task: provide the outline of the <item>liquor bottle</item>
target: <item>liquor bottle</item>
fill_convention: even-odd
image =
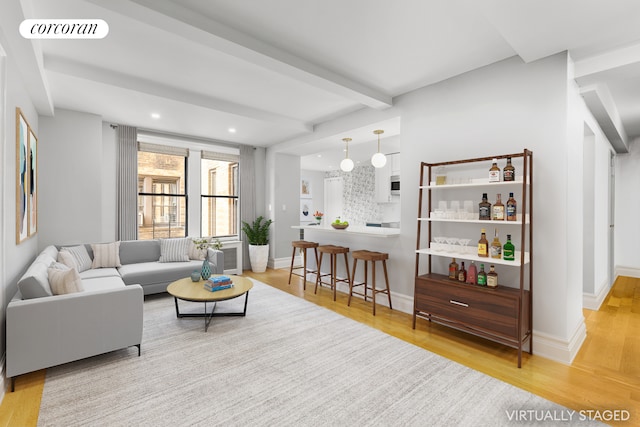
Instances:
[[[449,279],[456,280],[457,280],[458,274],[458,265],[454,257],[449,265]]]
[[[464,262],[461,262],[461,266],[459,271],[458,272],[458,281],[463,282],[465,282],[467,275],[467,273],[464,266]]]
[[[495,269],[494,265],[490,265],[490,270],[487,274],[487,286],[490,287],[494,288],[498,286],[498,275],[496,271],[495,273]]]
[[[511,159],[511,157],[507,157],[507,163],[504,169],[503,170],[503,181],[515,181],[515,168],[512,164]]]
[[[484,270],[484,264],[480,264],[480,270],[477,274],[477,284],[481,286],[487,286],[487,275],[485,271]]]
[[[501,195],[502,194],[498,193],[496,202],[493,206],[491,210],[492,214],[491,215],[491,219],[494,220],[504,220],[505,216],[505,207],[501,200]]]
[[[467,274],[466,283],[469,284],[475,285],[477,282],[477,269],[473,260],[471,263],[467,271]]]
[[[491,161],[493,162],[492,166],[489,171],[489,182],[499,182],[500,180],[500,169],[497,165],[497,159],[495,158]]]
[[[499,239],[499,238],[497,230],[496,228],[494,231],[494,238],[489,249],[491,258],[501,259],[502,255],[502,245]]]
[[[513,198],[513,194],[511,191],[509,194],[509,199],[507,200],[506,207],[506,220],[509,221],[516,221],[517,217],[517,203],[515,199]]]
[[[487,197],[487,193],[483,193],[482,200],[479,204],[479,220],[490,220],[491,218],[491,203],[488,202]]]
[[[478,242],[478,256],[481,257],[488,257],[489,255],[489,246],[488,241],[486,238],[486,231],[483,227],[481,230],[481,237]]]
[[[503,247],[503,259],[511,261],[515,260],[515,247],[511,241],[511,235],[507,233],[507,240]]]

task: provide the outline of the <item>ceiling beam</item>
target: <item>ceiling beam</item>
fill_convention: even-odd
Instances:
[[[378,109],[385,109],[393,105],[391,96],[280,49],[267,43],[184,7],[175,2],[163,0],[88,0],[92,3],[189,40],[212,48],[266,69],[270,70],[315,87],[357,102],[363,105]]]
[[[45,70],[50,71],[129,90],[189,104],[197,105],[206,108],[253,119],[281,125],[296,131],[308,133],[313,132],[312,125],[296,119],[220,99],[184,90],[161,84],[145,79],[100,68],[55,56],[45,56]]]
[[[30,2],[25,0],[18,2],[6,2],[2,7],[2,13],[0,13],[0,41],[6,52],[16,63],[30,99],[38,113],[45,116],[53,116],[54,106],[48,82],[42,63],[42,53],[39,40],[26,39],[21,36],[18,29],[19,24],[30,15]]]
[[[627,46],[587,57],[580,60],[575,61],[575,78],[577,79],[606,71],[635,64],[640,63],[640,43],[636,43]]]
[[[615,104],[608,89],[605,85],[601,84],[581,88],[580,92],[586,104],[614,149],[618,153],[628,153],[629,149],[628,138],[621,121]]]

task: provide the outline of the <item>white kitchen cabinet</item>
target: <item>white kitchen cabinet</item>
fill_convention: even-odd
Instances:
[[[400,153],[395,153],[387,155],[388,162],[391,164],[391,175],[401,175],[400,170]]]

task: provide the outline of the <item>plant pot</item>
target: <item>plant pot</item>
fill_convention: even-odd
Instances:
[[[265,271],[267,266],[269,251],[269,245],[254,245],[248,244],[249,252],[249,257],[251,265],[252,271],[255,273],[260,273]]]

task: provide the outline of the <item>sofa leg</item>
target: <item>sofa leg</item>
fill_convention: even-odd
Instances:
[[[11,392],[14,392],[15,390],[15,377],[11,377]]]
[[[138,348],[138,355],[140,358],[141,354],[141,344],[139,344],[135,346]]]

